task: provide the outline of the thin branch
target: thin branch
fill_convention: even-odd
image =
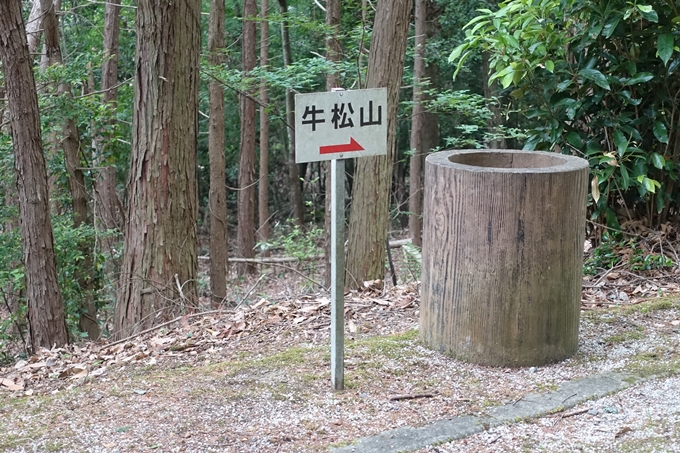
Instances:
[[[265,274],[262,274],[255,284],[253,285],[243,297],[240,302],[236,305],[235,309],[239,308],[245,301],[248,298],[255,288],[265,276]]]
[[[314,0],[314,2],[322,11],[326,12],[326,8],[322,5],[321,4],[319,1],[320,0]]]
[[[396,395],[389,398],[390,401],[395,401],[406,400],[424,398],[431,398],[435,396],[434,394],[428,393],[422,393],[418,394],[414,394]]]
[[[261,107],[266,109],[269,105],[262,103],[259,99],[252,95],[229,84],[209,73],[203,72],[207,76],[217,82],[241,95],[246,97],[251,100],[257,104]],[[288,128],[294,130],[294,126],[292,126],[285,120],[281,117],[277,118]]]
[[[26,341],[23,335],[23,333],[20,327],[16,318],[15,319],[15,316],[13,320],[22,341],[26,355],[28,356],[28,349]],[[0,289],[5,305],[11,317],[13,314],[6,297],[5,291]]]

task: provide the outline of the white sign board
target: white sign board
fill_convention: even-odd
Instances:
[[[387,154],[387,88],[324,92],[295,95],[296,162],[299,163]]]

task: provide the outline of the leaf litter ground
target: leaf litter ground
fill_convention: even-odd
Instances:
[[[296,272],[243,282],[239,290],[242,297],[260,284],[252,304],[184,317],[171,324],[123,342],[84,343],[45,351],[0,369],[0,451],[14,452],[35,451],[141,452],[145,451],[228,452],[275,452],[320,451],[399,426],[414,426],[466,414],[482,414],[487,407],[515,402],[527,393],[552,391],[562,382],[601,372],[634,370],[670,374],[680,370],[680,291],[677,266],[666,270],[611,277],[613,270],[603,270],[585,281],[579,350],[575,356],[561,363],[535,368],[490,368],[463,363],[425,348],[418,342],[418,285],[416,281],[381,290],[378,282],[366,282],[364,290],[346,295],[346,391],[334,393],[330,387],[330,303],[326,293],[300,289],[309,282]],[[486,437],[474,436],[465,442],[469,451],[515,451],[492,445]],[[593,441],[624,444],[633,434],[627,432]],[[441,446],[439,451],[462,451],[460,447]],[[631,423],[630,431],[642,430]]]

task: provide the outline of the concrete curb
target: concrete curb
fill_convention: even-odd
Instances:
[[[408,452],[431,445],[444,443],[463,438],[499,425],[513,423],[526,419],[538,417],[570,408],[587,400],[605,396],[646,380],[642,377],[629,374],[615,373],[605,373],[567,382],[554,392],[542,394],[531,393],[514,403],[490,408],[482,416],[465,415],[446,420],[442,420],[420,427],[403,427],[387,431],[376,436],[362,438],[352,445],[331,449],[335,453],[371,453]]]

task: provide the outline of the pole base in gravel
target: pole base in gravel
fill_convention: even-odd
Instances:
[[[432,348],[469,362],[494,366],[536,366],[565,359],[577,350],[582,277],[582,264],[589,163],[581,158],[554,153],[510,150],[457,150],[434,153],[426,158],[420,329],[422,340]]]

